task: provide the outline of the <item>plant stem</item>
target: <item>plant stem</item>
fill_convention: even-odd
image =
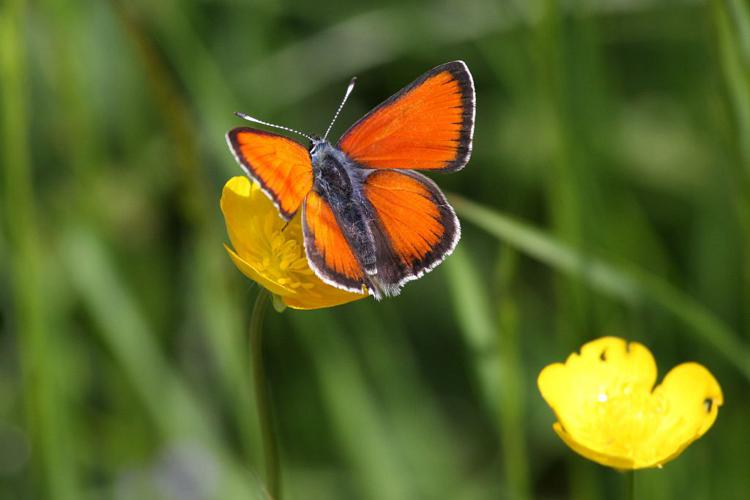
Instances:
[[[281,492],[280,469],[277,443],[273,427],[268,389],[263,362],[262,343],[262,330],[264,318],[271,298],[271,293],[260,287],[253,310],[249,328],[250,346],[257,411],[260,426],[263,449],[266,487],[271,500],[281,500]]]
[[[635,470],[629,470],[625,472],[625,491],[624,500],[635,500]]]

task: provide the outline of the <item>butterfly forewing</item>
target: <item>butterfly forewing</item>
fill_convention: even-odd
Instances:
[[[454,61],[434,68],[378,106],[352,126],[340,139],[338,147],[356,162],[366,168],[383,169],[409,169],[443,171],[458,171],[467,163],[470,156],[474,124],[475,96],[473,81],[466,65],[461,61]]]
[[[311,161],[307,150],[301,145],[287,137],[246,127],[232,129],[227,135],[227,141],[237,160],[249,176],[259,184],[266,195],[270,197],[285,220],[289,220],[299,208],[307,193],[312,189],[313,177]]]

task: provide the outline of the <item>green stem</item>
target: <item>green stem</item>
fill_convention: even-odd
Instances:
[[[262,330],[264,318],[272,295],[261,287],[257,296],[253,310],[249,329],[250,345],[255,393],[257,410],[261,433],[263,447],[265,474],[265,480],[269,495],[272,500],[281,500],[280,468],[277,443],[273,427],[268,387],[263,363],[262,344]]]
[[[635,500],[635,470],[629,470],[625,472],[625,488],[624,486],[625,491],[624,500]]]

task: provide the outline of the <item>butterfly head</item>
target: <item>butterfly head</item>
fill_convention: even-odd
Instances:
[[[313,164],[319,164],[327,156],[331,155],[332,151],[335,148],[325,139],[317,136],[313,136],[311,140],[311,144],[309,151]]]
[[[311,155],[315,153],[325,142],[328,142],[326,140],[315,134],[313,134],[310,140],[311,144],[309,148],[309,151]]]

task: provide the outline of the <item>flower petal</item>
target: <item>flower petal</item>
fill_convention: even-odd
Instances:
[[[290,308],[302,310],[309,310],[336,306],[362,299],[368,296],[367,294],[356,294],[339,290],[324,284],[327,287],[333,288],[334,292],[328,291],[322,292],[319,294],[302,293],[292,296],[287,296],[281,297]]]
[[[665,377],[663,382],[654,391],[654,397],[663,397],[669,410],[668,415],[663,424],[664,429],[661,434],[668,438],[660,447],[673,449],[667,454],[662,463],[666,462],[679,455],[687,446],[707,432],[716,420],[719,407],[723,405],[723,394],[718,382],[710,372],[700,364],[690,362],[679,365],[671,370]]]
[[[257,184],[242,176],[235,176],[225,183],[220,201],[220,206],[224,216],[228,233],[232,246],[241,257],[246,258],[249,252],[262,253],[264,249],[258,234],[261,229],[251,221],[263,220],[265,216],[278,213],[272,203],[264,195]],[[284,220],[277,216],[279,229],[283,226]]]
[[[654,392],[661,392],[668,401],[673,411],[682,414],[695,430],[697,437],[702,436],[713,424],[718,414],[718,409],[724,402],[722,390],[714,376],[702,365],[692,362],[688,362],[673,368],[665,377],[662,383]]]
[[[558,421],[553,425],[553,429],[557,434],[569,447],[582,456],[590,460],[598,463],[602,465],[622,470],[626,470],[635,468],[632,460],[628,458],[619,456],[615,454],[608,454],[589,448],[579,441],[572,438],[565,430]]]
[[[603,376],[611,383],[615,379],[621,383],[630,383],[636,386],[651,389],[656,381],[657,375],[656,363],[650,351],[640,343],[634,342],[628,342],[623,339],[615,337],[604,337],[588,343],[582,347],[580,356],[572,355],[565,364],[570,363],[572,358],[571,368],[589,373],[591,371]]]

